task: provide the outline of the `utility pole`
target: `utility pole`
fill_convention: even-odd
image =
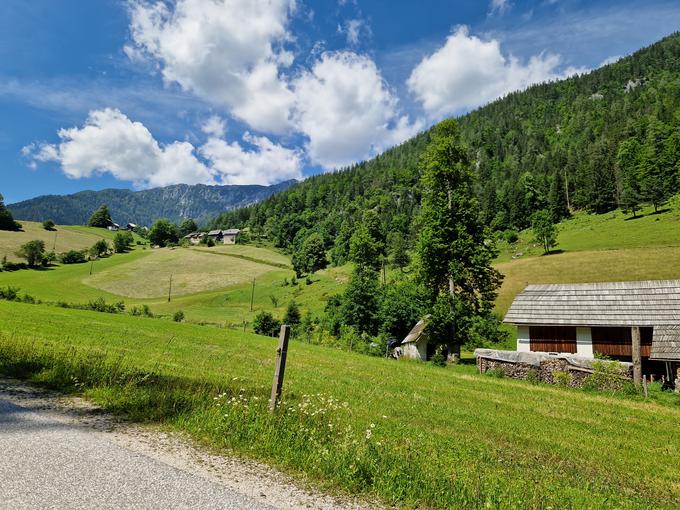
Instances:
[[[253,279],[252,284],[251,296],[250,305],[250,312],[254,311],[253,310],[254,295],[255,285],[255,279]]]
[[[269,412],[273,413],[276,409],[278,407],[282,391],[287,353],[287,349],[290,335],[290,325],[282,325],[280,330],[279,345],[277,349],[277,355],[275,372],[273,381],[272,390],[269,406]]]
[[[93,264],[95,259],[93,259],[95,258],[91,259],[91,264],[89,273],[90,277],[93,273]]]
[[[56,246],[58,231],[55,231],[55,233],[53,245],[53,251],[57,250],[56,249]]]
[[[172,282],[172,274],[170,274],[169,281],[168,299],[168,302],[171,302],[171,298]]]

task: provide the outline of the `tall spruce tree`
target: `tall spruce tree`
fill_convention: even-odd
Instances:
[[[105,228],[113,224],[107,204],[103,204],[92,214],[87,224],[92,227],[98,227]]]
[[[15,221],[11,212],[4,204],[4,197],[0,193],[0,230],[16,231],[21,229],[21,224]]]
[[[434,341],[439,344],[446,344],[451,358],[456,361],[460,355],[460,345],[465,342],[471,321],[476,316],[490,316],[502,276],[490,265],[496,253],[492,242],[487,237],[480,218],[478,202],[473,193],[473,173],[466,147],[461,144],[456,120],[448,119],[434,128],[431,140],[421,159],[423,197],[419,219],[420,229],[417,251],[419,258],[419,280],[429,292],[430,307],[432,311],[431,333],[435,335]]]

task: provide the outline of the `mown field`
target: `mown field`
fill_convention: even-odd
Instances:
[[[188,433],[202,443],[237,454],[262,459],[324,487],[345,490],[406,507],[443,508],[676,508],[680,495],[680,403],[670,395],[657,402],[604,395],[477,375],[474,366],[442,367],[375,358],[294,342],[290,345],[282,410],[272,418],[266,411],[274,361],[275,341],[246,333],[152,319],[0,301],[0,372],[78,391],[116,413]]]
[[[37,239],[43,240],[47,251],[53,250],[58,253],[73,249],[78,250],[90,248],[97,240],[103,238],[109,240],[113,239],[115,232],[111,232],[106,229],[80,226],[64,226],[58,225],[54,231],[45,230],[39,222],[21,221],[23,231],[15,232],[0,230],[0,258],[6,256],[9,261],[17,262],[21,260],[16,255],[16,251],[26,242]],[[135,240],[141,240],[135,233]]]

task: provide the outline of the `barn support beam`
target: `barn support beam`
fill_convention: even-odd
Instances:
[[[638,385],[642,383],[642,371],[641,348],[641,342],[640,329],[637,325],[631,328],[632,348],[633,378],[635,384]]]

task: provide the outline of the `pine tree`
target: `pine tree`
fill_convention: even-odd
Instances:
[[[18,231],[22,228],[20,223],[15,221],[11,212],[4,204],[4,197],[0,193],[0,230]]]
[[[567,204],[565,182],[562,176],[562,171],[558,169],[555,173],[551,181],[548,202],[550,212],[553,222],[558,222],[564,218],[568,218],[570,213]]]
[[[109,210],[107,205],[103,204],[92,214],[87,224],[92,227],[96,227],[105,228],[113,224]]]

